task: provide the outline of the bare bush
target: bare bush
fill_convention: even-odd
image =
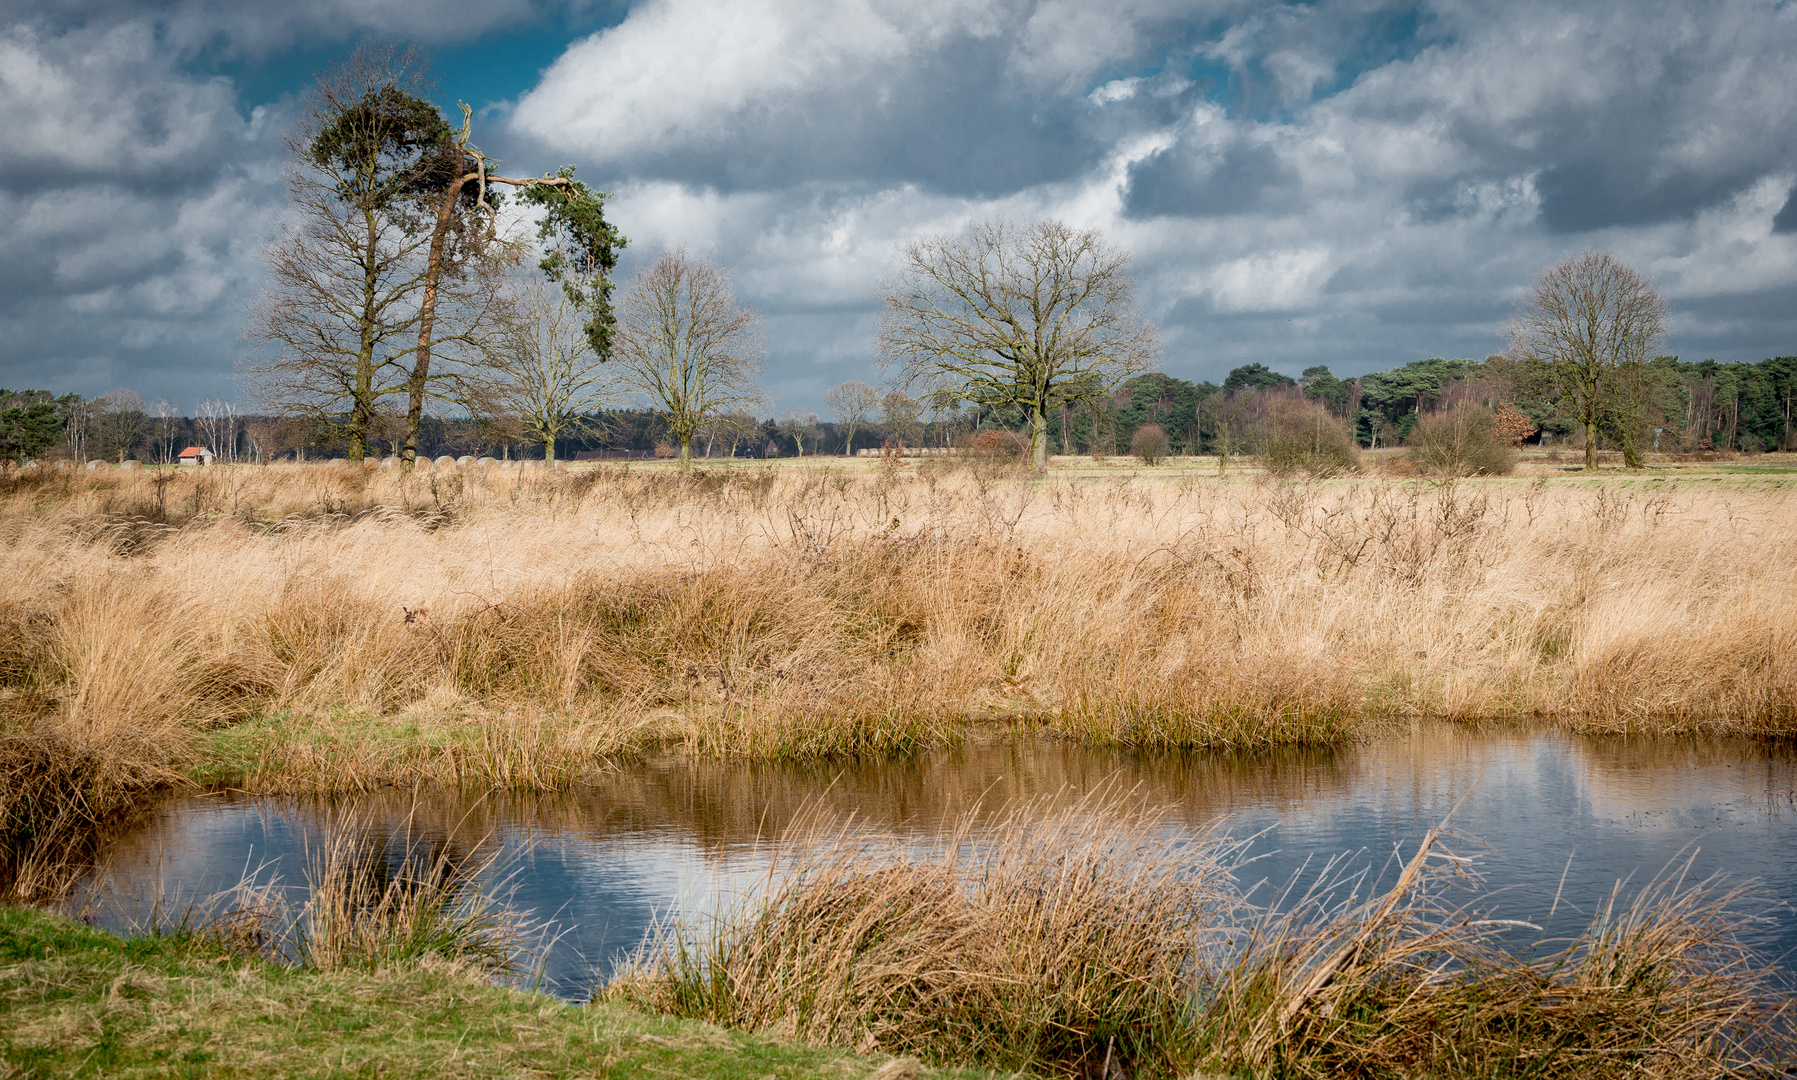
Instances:
[[[1131,453],[1146,465],[1152,466],[1160,464],[1166,459],[1169,451],[1169,444],[1164,428],[1157,424],[1142,424],[1131,437]]]
[[[1359,451],[1346,427],[1321,403],[1299,397],[1271,396],[1265,400],[1265,413],[1257,436],[1259,455],[1264,466],[1271,472],[1281,475],[1302,472],[1321,477],[1359,472]]]
[[[978,460],[1010,462],[1021,460],[1030,447],[1027,437],[1011,431],[988,429],[962,439],[959,448],[965,456]]]
[[[1420,420],[1406,441],[1408,462],[1417,473],[1457,477],[1509,475],[1514,471],[1519,454],[1499,430],[1497,416],[1490,410],[1468,401],[1463,401],[1448,410],[1431,414]]]

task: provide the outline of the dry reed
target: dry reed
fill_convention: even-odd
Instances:
[[[1496,935],[1517,925],[1486,918],[1474,907],[1447,905],[1445,883],[1468,876],[1465,860],[1440,850],[1431,833],[1385,893],[1365,898],[1369,875],[1326,870],[1306,894],[1264,907],[1247,902],[1231,881],[1233,844],[1179,836],[1155,815],[1092,804],[1040,818],[1020,807],[987,832],[964,828],[938,844],[856,831],[851,825],[800,830],[774,854],[761,889],[705,924],[670,924],[606,990],[609,996],[655,1009],[800,1039],[997,1068],[1072,1076],[1172,1077],[1203,1070],[1297,1077],[1704,1077],[1771,1073],[1797,1053],[1786,985],[1737,941],[1749,893],[1668,876],[1625,903],[1614,897],[1583,932],[1523,954],[1501,947]]]
[[[494,855],[446,841],[430,843],[408,836],[397,846],[352,814],[340,816],[327,827],[320,850],[312,855],[307,874],[308,898],[284,946],[305,966],[323,971],[349,966],[375,967],[434,958],[465,964],[497,976],[515,976],[524,965],[531,936],[527,927],[495,899],[494,887],[483,883],[493,872]]]
[[[105,830],[116,825],[136,808],[140,797],[172,780],[164,770],[95,752],[51,734],[0,735],[0,903],[20,903],[63,895],[97,855]]]
[[[189,936],[205,940],[237,955],[253,955],[312,970],[373,969],[430,962],[449,963],[494,980],[516,980],[537,970],[531,960],[543,941],[542,931],[502,902],[508,879],[495,872],[496,853],[483,842],[468,844],[452,835],[432,840],[411,834],[390,835],[352,804],[328,815],[316,847],[307,850],[303,891],[298,899],[284,882],[251,871],[238,885],[197,902],[169,907],[160,900],[136,927],[138,935]]]
[[[1336,741],[1383,717],[1537,718],[1586,730],[1791,732],[1797,707],[1797,500],[1784,481],[1577,479],[1460,482],[1215,480],[1187,475],[1038,480],[937,462],[919,468],[528,471],[488,469],[413,475],[321,465],[148,474],[9,473],[0,486],[0,724],[122,761],[192,771],[197,737],[259,787],[347,787],[451,781],[533,787],[562,785],[648,746],[771,757],[896,753],[952,740],[970,722],[1031,724],[1097,743],[1160,747]]]

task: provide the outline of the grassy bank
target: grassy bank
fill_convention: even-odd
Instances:
[[[1453,886],[1477,885],[1464,859],[1442,850],[1432,832],[1388,883],[1328,869],[1307,890],[1281,898],[1244,896],[1232,876],[1237,847],[1183,839],[1154,814],[1120,815],[1115,807],[1087,806],[1044,818],[1023,807],[988,832],[968,828],[934,843],[831,826],[798,834],[774,855],[762,889],[699,926],[671,925],[606,992],[611,999],[789,1037],[1042,1075],[1168,1078],[1210,1073],[1262,1077],[1471,1078],[1775,1077],[1797,1062],[1790,989],[1782,973],[1741,945],[1738,934],[1770,900],[1675,874],[1579,917],[1573,932],[1495,920],[1490,896],[1455,903]]]
[[[650,1015],[619,1004],[571,1006],[543,996],[490,986],[469,969],[435,962],[319,972],[245,957],[197,936],[122,939],[39,911],[0,907],[0,1077],[17,1078],[100,1076],[272,1077],[359,1076],[438,1078],[540,1075],[613,1077],[850,1078],[872,1074],[883,1060]],[[890,1067],[887,1076],[916,1075]]]

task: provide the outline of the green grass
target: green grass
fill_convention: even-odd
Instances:
[[[473,731],[455,732],[442,727],[428,728],[408,718],[346,713],[321,720],[289,713],[259,713],[236,725],[202,731],[197,737],[193,761],[185,771],[187,777],[203,787],[237,783],[258,771],[270,753],[290,752],[301,746],[323,761],[352,757],[394,761],[438,757],[451,742],[470,742]]]
[[[232,955],[216,944],[191,936],[122,938],[32,909],[0,908],[0,1077],[308,1077],[339,1076],[447,1078],[513,1076],[787,1078],[851,1079],[872,1073],[884,1060],[651,1015],[617,1004],[570,1005],[542,995],[490,986],[464,969],[426,964],[375,971],[312,972]]]

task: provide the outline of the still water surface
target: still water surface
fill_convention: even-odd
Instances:
[[[900,835],[929,837],[976,807],[988,815],[1012,799],[1071,802],[1097,790],[1129,790],[1168,810],[1176,827],[1253,839],[1243,887],[1315,873],[1323,860],[1347,853],[1377,869],[1399,845],[1405,854],[1452,810],[1457,850],[1476,855],[1503,917],[1541,918],[1566,874],[1557,931],[1571,930],[1567,909],[1586,912],[1622,878],[1641,883],[1689,857],[1699,878],[1717,870],[1761,881],[1771,897],[1797,903],[1797,744],[1755,741],[1586,738],[1554,732],[1481,731],[1427,724],[1332,751],[1288,750],[1251,754],[1133,754],[1051,741],[989,741],[897,762],[802,766],[670,760],[628,766],[577,792],[535,797],[392,793],[358,799],[354,810],[391,834],[497,851],[515,909],[556,926],[560,935],[546,957],[548,990],[581,998],[660,916],[700,910],[723,886],[751,879],[765,863],[766,846],[807,807],[842,814]],[[327,819],[346,805],[313,798],[250,797],[226,792],[168,802],[119,840],[84,895],[107,924],[141,921],[157,897],[166,905],[225,890],[251,871],[264,880],[301,881],[308,847],[316,851]],[[1797,956],[1797,910],[1750,931],[1769,960]]]

